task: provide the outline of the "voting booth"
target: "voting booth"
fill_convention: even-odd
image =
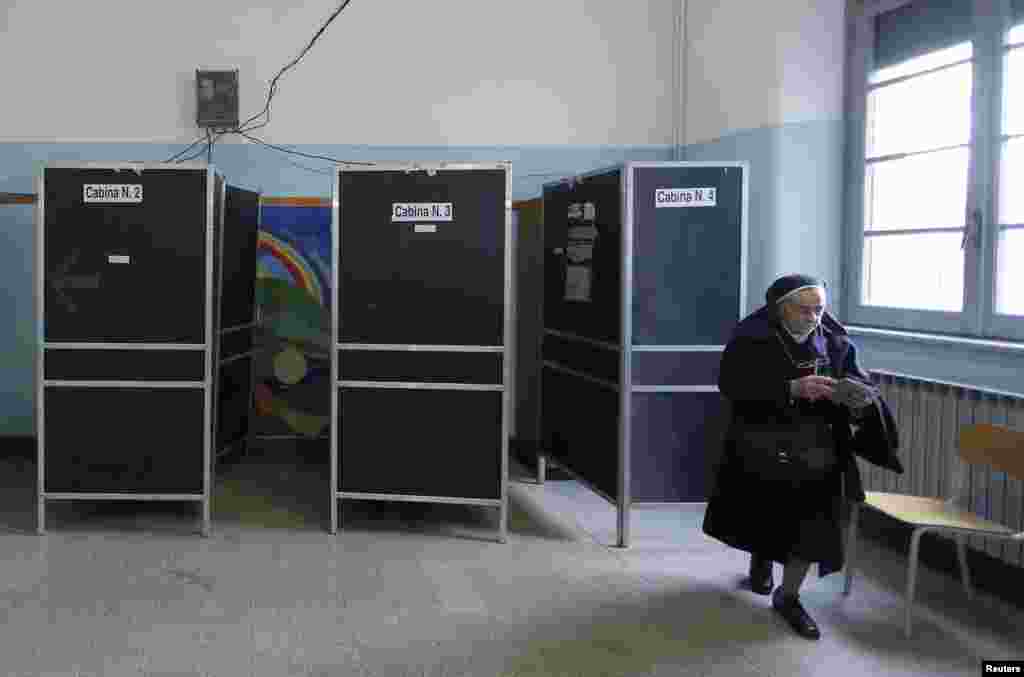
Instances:
[[[545,265],[544,326],[541,398],[543,451],[540,474],[543,481],[545,461],[556,464],[609,501],[617,510],[618,546],[628,546],[629,510],[634,506],[706,501],[710,492],[713,456],[718,452],[725,423],[725,404],[717,389],[718,366],[728,337],[741,315],[746,292],[748,166],[744,163],[634,162],[545,185],[543,192]]]
[[[334,195],[333,259],[334,273],[331,447],[331,531],[337,530],[339,500],[382,500],[464,504],[498,508],[500,540],[505,541],[507,525],[508,430],[511,382],[511,335],[510,180],[508,163],[417,163],[345,168],[337,173]]]
[[[46,502],[54,500],[192,501],[201,505],[201,533],[209,534],[212,462],[215,445],[235,443],[244,437],[251,392],[250,366],[245,356],[250,351],[258,194],[227,186],[222,175],[204,162],[175,163],[50,163],[43,168],[39,181],[37,260],[38,363],[37,367],[38,531],[46,531]],[[219,427],[214,413],[218,408],[224,414]]]

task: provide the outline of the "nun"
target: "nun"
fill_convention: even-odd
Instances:
[[[794,273],[777,279],[766,292],[766,304],[737,325],[723,353],[718,385],[731,410],[723,452],[716,469],[715,485],[703,521],[704,533],[732,547],[750,553],[749,586],[754,593],[772,595],[771,606],[802,638],[819,639],[820,629],[801,604],[799,591],[812,563],[816,563],[820,578],[843,568],[841,520],[845,500],[863,502],[864,493],[855,455],[897,473],[904,472],[896,453],[899,439],[891,411],[859,364],[856,348],[839,322],[826,310],[827,292],[822,280]],[[782,585],[774,589],[773,563],[783,565]]]

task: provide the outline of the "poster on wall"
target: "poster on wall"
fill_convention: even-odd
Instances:
[[[258,318],[257,344],[258,350],[255,366],[253,434],[258,438],[294,437],[319,438],[328,435],[330,407],[330,308],[333,284],[331,277],[331,209],[329,200],[318,198],[263,198],[258,245],[256,299]]]

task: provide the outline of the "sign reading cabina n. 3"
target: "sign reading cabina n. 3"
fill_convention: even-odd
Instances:
[[[453,203],[392,203],[391,222],[410,222],[423,220],[440,221],[453,221]]]

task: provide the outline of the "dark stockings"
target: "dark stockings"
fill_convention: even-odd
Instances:
[[[799,594],[799,589],[807,574],[810,566],[809,562],[792,558],[784,565],[783,581],[781,587],[781,594],[790,598],[796,598]]]

